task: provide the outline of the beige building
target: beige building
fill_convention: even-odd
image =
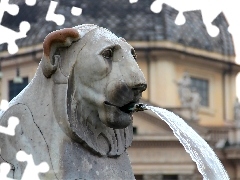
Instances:
[[[1,83],[1,99],[10,100],[22,90],[33,78],[42,54],[42,43],[46,35],[53,30],[85,23],[93,23],[107,28],[119,36],[123,37],[135,48],[138,55],[137,61],[145,76],[148,83],[148,88],[143,94],[143,102],[150,105],[162,107],[174,112],[181,117],[198,133],[205,139],[214,150],[226,169],[231,179],[235,180],[240,179],[240,131],[236,125],[237,120],[234,111],[236,96],[236,75],[240,70],[240,66],[235,63],[235,55],[232,37],[227,30],[229,24],[222,13],[213,22],[220,30],[220,34],[216,37],[209,36],[203,23],[200,11],[185,12],[186,23],[178,27],[174,22],[178,11],[164,4],[161,13],[157,14],[152,13],[149,8],[151,3],[147,1],[132,4],[124,3],[120,1],[114,3],[110,0],[105,0],[97,3],[85,1],[81,2],[76,1],[60,3],[59,13],[64,13],[66,20],[64,26],[58,26],[53,22],[46,22],[44,17],[49,3],[45,2],[39,2],[32,8],[35,8],[30,17],[25,15],[30,11],[28,7],[22,6],[21,14],[15,17],[7,16],[3,17],[3,24],[15,29],[18,25],[18,18],[27,20],[32,24],[27,38],[16,41],[20,48],[18,53],[9,56],[6,45],[0,45],[1,70],[2,74]],[[134,142],[128,151],[136,179],[183,180],[203,179],[196,166],[166,123],[161,120],[154,114],[149,111],[145,111],[134,114]],[[70,14],[71,5],[83,7],[83,14],[76,18]],[[181,94],[180,85],[186,74],[190,80],[186,93]],[[185,99],[194,92],[198,92],[195,104]],[[16,75],[22,78],[22,83],[17,83]],[[185,105],[185,101],[191,104]]]

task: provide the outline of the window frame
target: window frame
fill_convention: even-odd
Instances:
[[[19,83],[18,85],[18,83],[14,83],[13,79],[8,80],[8,101],[10,101],[20,93],[29,83],[29,79],[26,75],[26,77],[22,77],[23,79],[23,83]],[[14,88],[16,89],[11,89],[11,85],[12,85],[19,86]],[[11,93],[11,92],[13,92],[12,96]]]
[[[191,83],[191,90],[196,89],[197,91],[200,95],[201,99],[201,106],[204,107],[208,108],[210,105],[210,92],[209,94],[210,89],[209,84],[210,84],[208,79],[206,78],[202,78],[191,76],[190,75]],[[206,85],[206,87],[202,87],[204,86]],[[200,84],[201,83],[203,84]]]
[[[214,98],[215,98],[214,94],[216,86],[214,83],[216,78],[215,75],[217,74],[205,70],[192,68],[188,68],[183,72],[187,72],[191,78],[192,77],[197,78],[204,79],[208,80],[209,84],[209,105],[208,107],[204,106],[200,106],[199,111],[199,112],[203,114],[207,114],[213,116],[215,113],[215,109]]]

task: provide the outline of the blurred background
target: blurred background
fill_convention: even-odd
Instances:
[[[160,0],[104,0],[98,1],[90,0],[73,0],[37,1],[31,5],[27,4],[24,0],[9,0],[10,3],[19,5],[19,13],[13,16],[6,11],[3,15],[0,28],[6,27],[11,29],[13,34],[21,31],[20,25],[22,21],[27,21],[30,25],[30,30],[26,33],[27,37],[16,40],[18,48],[15,53],[8,53],[8,43],[0,44],[0,98],[10,101],[20,92],[24,89],[34,76],[42,55],[42,43],[46,35],[54,30],[84,24],[95,24],[110,30],[118,36],[126,39],[135,49],[138,56],[137,61],[145,76],[148,83],[148,88],[143,94],[142,102],[167,109],[182,117],[197,133],[209,143],[225,167],[231,179],[236,180],[240,178],[240,105],[237,97],[240,95],[237,78],[240,69],[239,62],[240,39],[238,34],[240,26],[237,19],[240,15],[236,0],[204,0],[200,1],[194,0],[170,0],[166,1]],[[128,152],[136,179],[151,180],[193,180],[202,178],[196,166],[165,122],[159,120],[152,112],[145,111],[134,114],[133,128],[134,136],[132,145]]]

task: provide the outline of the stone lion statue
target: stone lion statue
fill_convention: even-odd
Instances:
[[[123,38],[119,38],[107,29],[93,25],[87,24],[52,32],[45,39],[43,45],[43,55],[35,76],[28,86],[16,97],[10,103],[10,107],[1,116],[0,125],[7,127],[9,117],[14,116],[18,117],[20,122],[15,129],[16,136],[8,136],[4,134],[0,134],[0,145],[1,151],[0,162],[6,162],[11,164],[11,170],[7,176],[20,180],[27,164],[16,160],[16,154],[20,150],[32,155],[35,164],[37,165],[43,162],[47,162],[50,168],[48,172],[39,174],[39,179],[64,179],[68,180],[73,179],[134,179],[134,177],[126,149],[131,145],[132,139],[132,112],[131,108],[138,103],[142,93],[146,88],[146,82],[144,77],[136,62],[136,55],[134,50]]]

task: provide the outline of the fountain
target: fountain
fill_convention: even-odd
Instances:
[[[26,157],[33,157],[32,163],[37,165],[46,162],[49,166],[49,171],[39,174],[39,179],[134,179],[133,173],[126,149],[132,144],[132,113],[149,109],[154,112],[172,128],[173,132],[196,163],[199,170],[205,179],[229,179],[227,174],[219,160],[205,141],[180,118],[168,111],[139,103],[142,91],[146,90],[146,81],[135,60],[136,55],[134,50],[123,38],[119,38],[106,29],[93,25],[82,25],[72,28],[64,29],[50,33],[45,39],[43,45],[43,56],[35,77],[27,87],[16,97],[11,101],[8,109],[1,114],[0,125],[7,126],[9,117],[15,116],[19,118],[19,123],[15,129],[15,136],[8,136],[0,133],[0,163],[6,163],[11,164],[11,172],[7,175],[12,178],[19,179],[24,175],[25,164],[16,159],[16,154],[22,154]]]

